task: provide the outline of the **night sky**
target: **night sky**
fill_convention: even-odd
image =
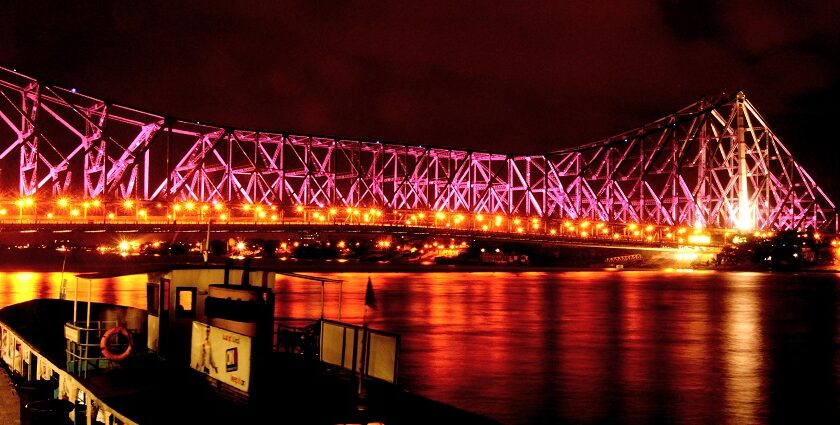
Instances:
[[[595,141],[660,118],[705,96],[742,89],[788,148],[835,201],[840,201],[837,122],[840,92],[840,1],[607,1],[503,2],[499,1],[325,2],[303,0],[294,2],[194,1],[20,1],[0,8],[0,64],[45,81],[76,88],[85,94],[171,116],[236,127],[337,136],[413,144],[512,152],[544,152]]]

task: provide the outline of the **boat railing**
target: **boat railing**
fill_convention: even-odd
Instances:
[[[86,377],[88,370],[101,369],[113,366],[113,362],[103,356],[100,346],[100,340],[106,331],[119,325],[116,321],[80,321],[65,323],[65,332],[67,363],[67,371],[78,376]]]
[[[319,348],[320,319],[314,319],[294,318],[286,317],[277,317],[274,321],[273,351],[290,353],[308,356],[318,356]]]

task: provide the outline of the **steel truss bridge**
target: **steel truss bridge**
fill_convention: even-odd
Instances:
[[[589,221],[621,225],[683,226],[751,231],[811,228],[836,234],[838,222],[834,204],[800,165],[742,93],[705,98],[659,120],[605,140],[543,154],[515,154],[465,150],[220,127],[176,119],[109,102],[38,80],[5,68],[0,68],[0,186],[6,189],[11,215],[20,213],[21,220],[29,204],[53,203],[62,198],[85,203],[85,215],[90,201],[105,205],[163,205],[172,217],[179,205],[225,205],[233,219],[240,205],[247,216],[268,207],[289,217],[301,211],[311,219],[352,221],[359,210],[384,212],[392,222],[440,218],[439,213],[480,216],[522,217],[526,220]],[[38,207],[42,213],[55,207]]]

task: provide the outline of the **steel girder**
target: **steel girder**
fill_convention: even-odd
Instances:
[[[674,114],[635,130],[595,143],[549,154],[550,162],[555,167],[558,181],[550,185],[552,207],[570,216],[583,216],[609,221],[649,222],[662,225],[691,224],[717,228],[737,228],[744,220],[747,228],[772,230],[809,227],[836,231],[836,210],[831,201],[773,133],[751,103],[740,93],[715,99],[704,99]]]
[[[17,187],[16,196],[74,196],[87,198],[246,203],[272,204],[287,210],[296,206],[375,207],[387,210],[432,210],[660,224],[733,228],[745,221],[754,229],[816,228],[836,231],[837,220],[834,205],[799,164],[742,94],[705,99],[648,125],[599,142],[540,155],[516,155],[224,128],[177,120],[104,101],[0,68],[0,170],[0,183],[5,188]]]

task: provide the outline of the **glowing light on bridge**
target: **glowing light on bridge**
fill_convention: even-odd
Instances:
[[[711,239],[710,235],[704,234],[693,234],[688,237],[688,243],[695,245],[708,245],[711,243]]]
[[[741,231],[748,233],[752,231],[755,227],[753,215],[753,209],[746,195],[741,195],[741,199],[739,201],[738,217],[736,223],[736,228]]]

